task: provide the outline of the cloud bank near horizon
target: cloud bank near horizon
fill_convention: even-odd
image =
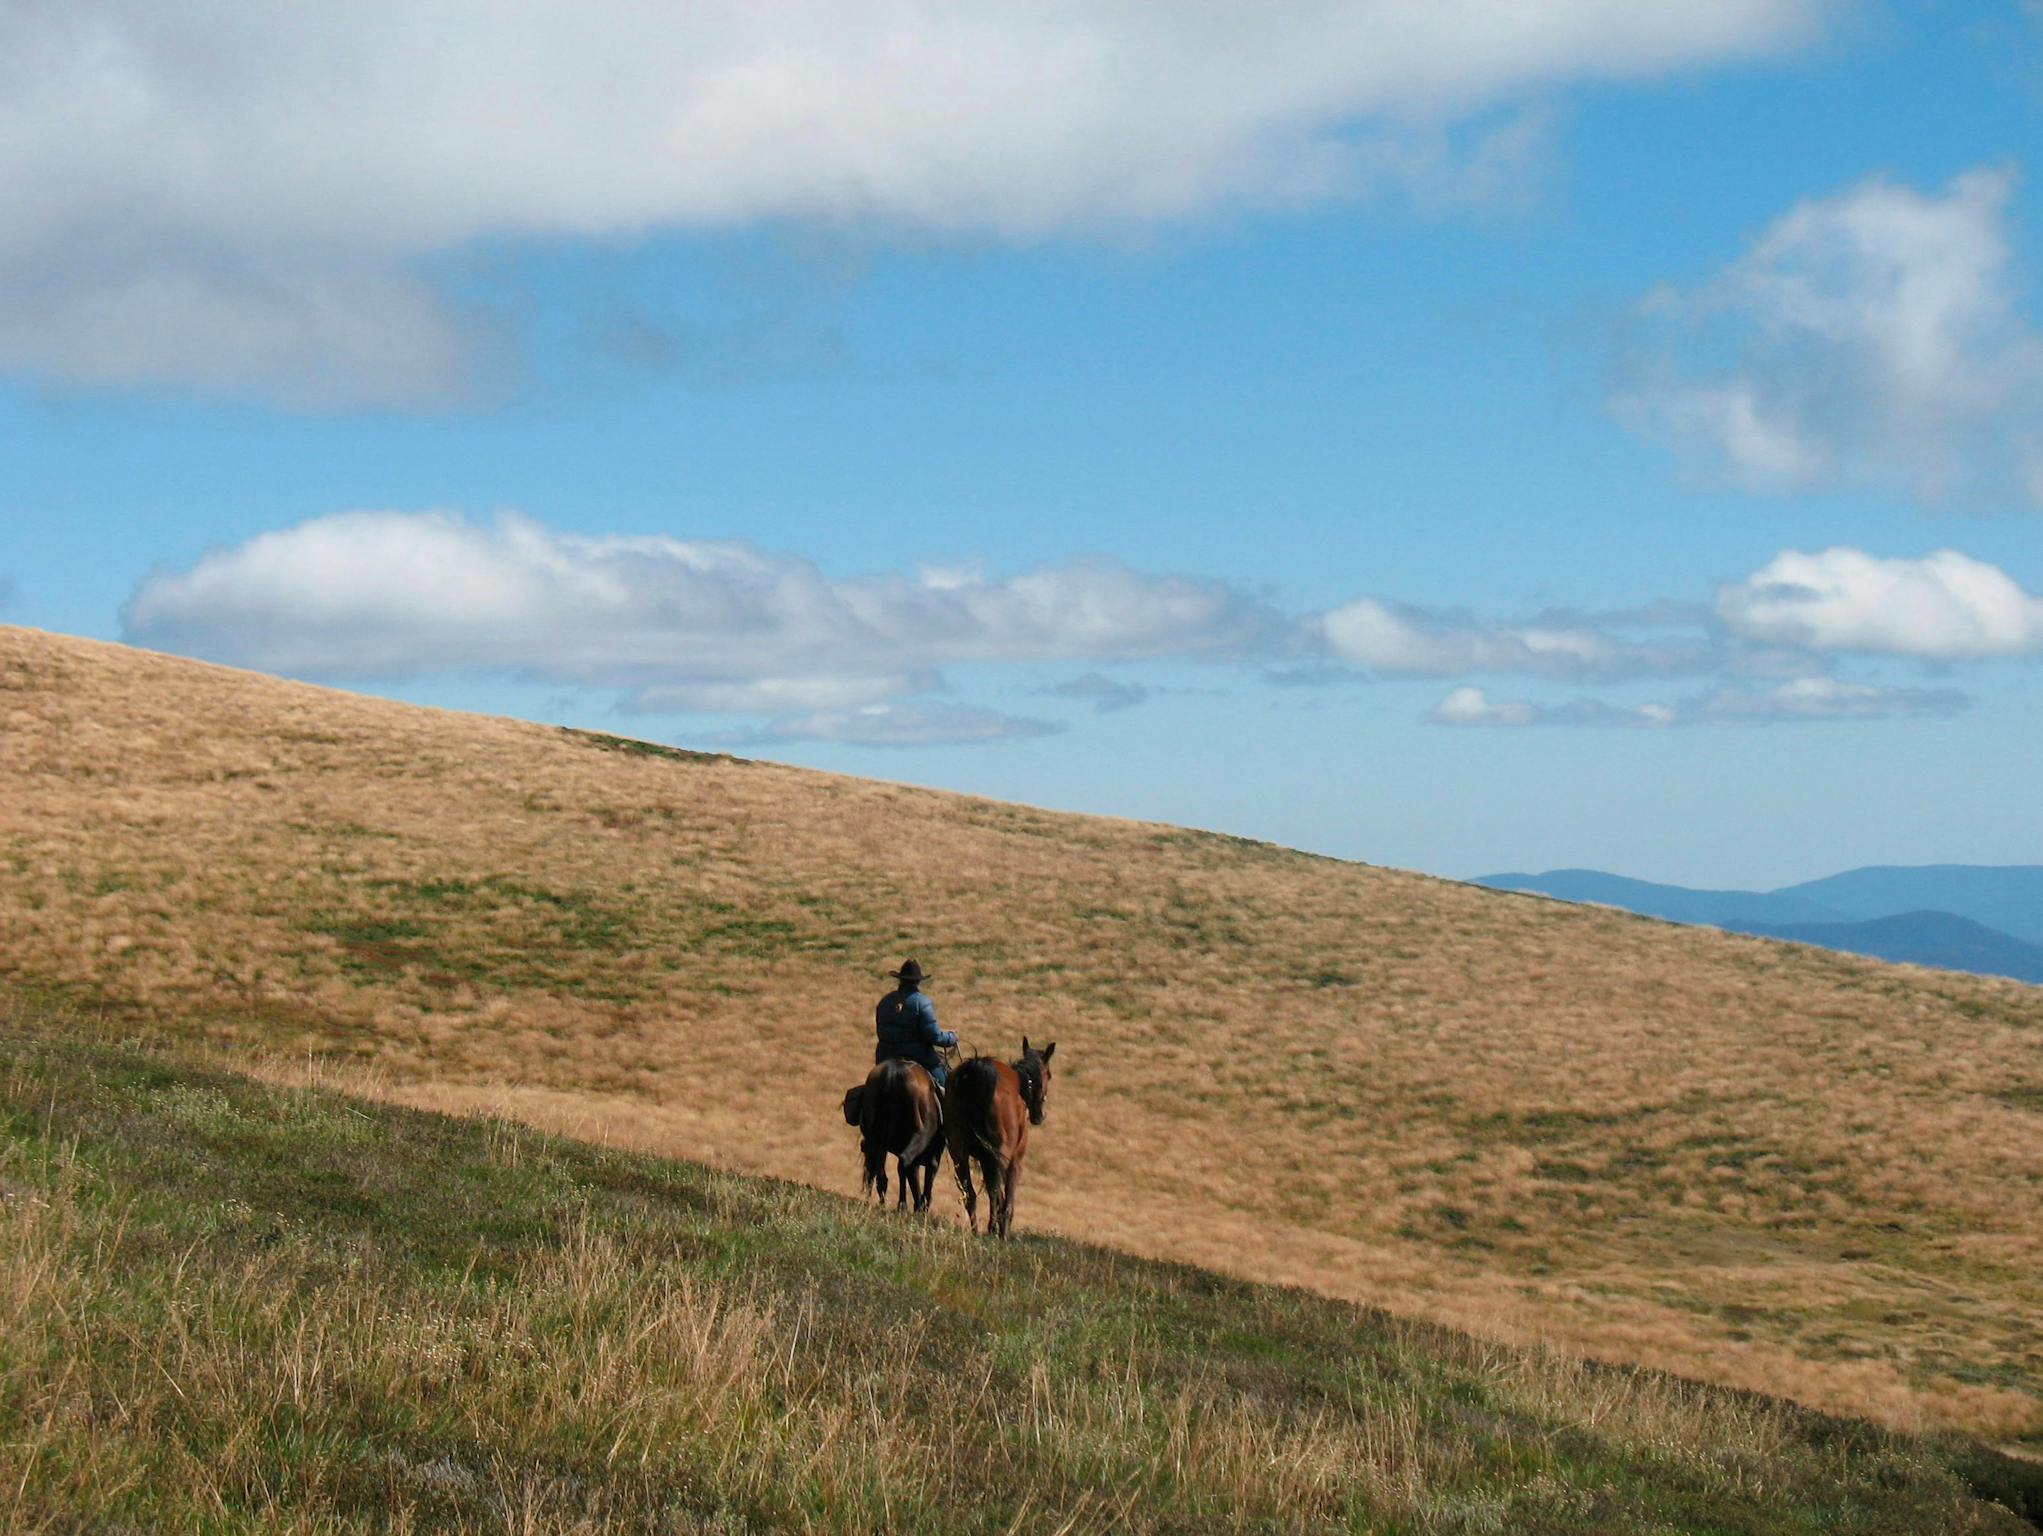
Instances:
[[[1747,578],[1720,587],[1714,607],[1663,603],[1611,615],[1553,613],[1517,621],[1362,597],[1320,613],[1293,613],[1217,579],[1141,572],[1110,560],[1066,560],[999,577],[951,568],[833,578],[803,558],[731,542],[563,533],[515,513],[480,522],[451,512],[358,511],[321,517],[207,553],[187,569],[154,572],[122,610],[123,635],[137,643],[259,669],[340,682],[501,675],[614,693],[622,713],[765,718],[742,740],[928,744],[1044,735],[1060,724],[947,699],[947,668],[1076,664],[1088,670],[1033,692],[1098,712],[1134,706],[1156,689],[1101,669],[1193,663],[1375,679],[1515,677],[1596,686],[1718,677],[1725,686],[1660,704],[1496,700],[1471,681],[1452,690],[1427,718],[1448,725],[1659,725],[1950,713],[1965,702],[1956,692],[1840,680],[1836,658],[1901,658],[1936,664],[2043,653],[2043,602],[1998,568],[1948,549],[1916,559],[1883,559],[1853,548],[1783,552]]]
[[[1716,724],[1758,725],[1802,721],[1947,717],[1970,707],[1966,694],[1951,688],[1929,689],[1851,682],[1824,675],[1794,677],[1768,688],[1724,687],[1665,704],[1616,705],[1594,698],[1577,698],[1558,704],[1491,698],[1485,689],[1468,684],[1450,691],[1425,717],[1430,724],[1462,727],[1664,728]]]
[[[851,709],[821,710],[777,715],[756,729],[720,733],[708,739],[715,746],[747,748],[812,742],[869,747],[917,747],[943,745],[970,745],[1054,735],[1066,729],[1061,723],[960,703],[937,701],[877,703]]]
[[[85,386],[189,385],[312,406],[434,401],[461,389],[480,345],[475,328],[422,272],[422,262],[485,240],[622,238],[780,222],[1015,241],[1138,231],[1238,209],[1301,206],[1397,186],[1425,205],[1509,195],[1540,152],[1543,95],[1581,81],[1649,78],[1783,52],[1819,33],[1831,0],[1724,0],[1708,6],[1643,7],[1626,0],[1384,0],[1299,6],[1019,3],[1015,0],[785,0],[769,8],[734,0],[661,8],[614,0],[533,0],[510,27],[485,0],[390,0],[286,11],[251,0],[188,9],[127,0],[80,0],[0,12],[0,367]]]
[[[516,513],[481,523],[447,512],[356,511],[323,517],[206,554],[188,570],[147,577],[122,610],[123,632],[145,643],[269,670],[342,679],[404,679],[439,673],[504,673],[624,692],[625,707],[639,711],[853,710],[933,687],[935,668],[960,664],[1135,660],[1252,654],[1271,645],[1285,621],[1254,598],[1213,580],[1140,574],[1112,560],[1070,560],[996,580],[945,568],[833,581],[807,560],[731,542],[559,533]]]
[[[1717,663],[1707,643],[1697,640],[1635,639],[1574,615],[1550,615],[1517,624],[1364,597],[1317,616],[1310,625],[1333,658],[1373,672],[1414,677],[1454,676],[1476,672],[1513,672],[1586,681],[1608,681],[1700,671]]]

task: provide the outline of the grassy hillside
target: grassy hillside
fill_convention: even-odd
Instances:
[[[20,986],[185,1039],[372,1061],[396,1100],[477,1110],[849,1191],[857,1172],[835,1101],[864,1068],[880,970],[910,952],[935,969],[938,1006],[971,1044],[1011,1052],[1021,1032],[1060,1041],[1057,1082],[1020,1202],[1020,1225],[1316,1288],[1503,1337],[1534,1336],[1912,1428],[1944,1425],[2043,1444],[2043,991],[1579,908],[1153,825],[1093,819],[376,701],[102,645],[0,628],[0,967]]]
[[[1921,1443],[1741,1394],[1502,1348],[1350,1306],[1042,1238],[1001,1247],[797,1187],[563,1141],[501,1120],[449,1119],[202,1069],[174,1054],[100,1039],[85,1021],[0,1000],[0,1525],[9,1531],[314,1532],[358,1530],[1002,1532],[1325,1531],[2016,1532],[2023,1523],[1971,1491],[1984,1478],[2017,1500],[2019,1468],[1952,1444]]]

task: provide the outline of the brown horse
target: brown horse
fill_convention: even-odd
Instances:
[[[1011,1228],[1016,1184],[1027,1145],[1029,1126],[1042,1124],[1054,1041],[1037,1052],[1024,1036],[1022,1057],[1010,1065],[985,1056],[971,1058],[951,1074],[945,1095],[942,1125],[963,1197],[969,1225],[976,1231],[976,1194],[969,1166],[978,1161],[990,1204],[986,1234],[1006,1238]]]
[[[892,1058],[873,1067],[864,1083],[847,1091],[843,1105],[845,1120],[860,1130],[864,1170],[862,1188],[884,1203],[887,1193],[886,1157],[897,1158],[899,1190],[896,1203],[904,1205],[912,1198],[917,1213],[929,1209],[936,1169],[946,1148],[941,1135],[941,1108],[933,1081],[922,1065]]]

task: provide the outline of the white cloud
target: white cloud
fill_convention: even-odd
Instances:
[[[1815,32],[1827,0],[1719,0],[1711,5],[1643,6],[1632,0],[1364,0],[1349,5],[1152,4],[1139,0],[775,0],[648,6],[633,0],[382,0],[282,9],[261,0],[170,7],[141,0],[77,0],[0,9],[0,365],[100,385],[183,380],[317,401],[415,397],[445,388],[464,338],[418,270],[420,261],[489,238],[616,238],[784,219],[1025,239],[1196,218],[1227,207],[1283,205],[1353,194],[1388,178],[1442,201],[1514,185],[1541,137],[1541,94],[1578,80],[1649,77],[1783,50]]]
[[[940,699],[949,666],[1090,662],[1096,667],[1038,691],[1108,710],[1138,705],[1154,691],[1097,669],[1159,659],[1254,665],[1275,683],[1363,678],[1366,673],[1464,678],[1494,672],[1593,683],[1715,674],[1736,686],[1666,704],[1497,699],[1477,685],[1453,688],[1426,718],[1440,724],[1622,726],[1944,713],[1964,703],[1957,693],[1840,682],[1825,675],[1821,652],[1883,652],[1944,662],[2043,650],[2043,604],[1997,568],[1948,549],[1916,560],[1883,560],[1851,548],[1782,553],[1746,580],[1719,589],[1715,610],[1667,602],[1602,614],[1555,612],[1522,623],[1435,612],[1365,598],[1322,614],[1287,615],[1221,582],[1138,572],[1109,561],[1070,560],[1000,577],[963,565],[833,579],[805,560],[736,543],[560,533],[514,513],[483,522],[444,512],[361,511],[322,517],[207,553],[188,569],[157,571],[139,585],[122,612],[125,637],[142,644],[283,673],[341,680],[491,673],[616,692],[627,712],[769,716],[771,723],[740,742],[822,740],[925,744],[1031,735],[1045,724]]]
[[[1882,559],[1855,548],[1836,547],[1818,552],[1784,551],[1748,579],[1719,589],[1717,610],[1731,631],[1754,640],[1826,651],[1860,651],[1952,660],[2043,651],[2043,598],[2027,593],[2000,568],[1947,548],[1918,559]]]
[[[1820,482],[1832,465],[1827,448],[1805,436],[1799,424],[1785,414],[1772,411],[1753,382],[1741,379],[1715,384],[1685,384],[1666,389],[1651,400],[1651,407],[1676,439],[1688,444],[1702,443],[1721,453],[1745,480],[1758,485],[1790,487]]]
[[[1708,659],[1702,647],[1692,643],[1640,642],[1619,637],[1594,624],[1571,618],[1512,623],[1475,619],[1365,597],[1323,614],[1314,622],[1327,652],[1343,662],[1381,672],[1427,677],[1503,671],[1576,678],[1616,678],[1697,670]]]
[[[1430,723],[1455,726],[1502,727],[1556,726],[1590,728],[1652,728],[1712,724],[1767,724],[1791,721],[1887,718],[1948,715],[1965,708],[1968,700],[1953,689],[1917,689],[1848,682],[1825,676],[1805,676],[1763,689],[1720,689],[1668,705],[1653,703],[1626,707],[1587,697],[1552,705],[1523,700],[1491,700],[1481,688],[1465,686],[1452,691],[1425,717]]]
[[[911,747],[970,744],[1043,736],[1063,729],[1055,723],[961,704],[911,704],[873,704],[855,709],[818,711],[777,717],[756,732],[734,733],[717,738],[717,745],[745,747],[803,742],[820,742],[873,747]]]
[[[1958,712],[1969,703],[1962,693],[1952,689],[1920,689],[1845,682],[1825,675],[1793,679],[1766,690],[1720,690],[1687,704],[1680,713],[1685,720],[1759,724],[1797,720],[1872,719],[1917,716],[1942,716]]]
[[[124,633],[140,643],[274,671],[331,678],[390,679],[448,672],[507,672],[561,682],[628,690],[630,707],[729,710],[847,709],[933,685],[932,670],[949,664],[1238,654],[1268,644],[1282,621],[1221,583],[1137,573],[1110,561],[1068,561],[997,580],[949,572],[934,581],[896,574],[833,581],[806,560],[731,543],[561,534],[515,514],[481,524],[451,513],[364,511],[323,517],[207,554],[188,570],[160,572],[145,579],[123,610]]]
[[[1677,723],[1677,712],[1662,705],[1618,706],[1594,699],[1576,699],[1554,706],[1522,700],[1491,700],[1481,688],[1466,686],[1451,691],[1426,717],[1430,723],[1455,726],[1518,727],[1558,725],[1584,727],[1656,727]]]
[[[1526,701],[1491,702],[1484,690],[1473,685],[1453,689],[1435,708],[1429,717],[1434,723],[1464,726],[1521,726],[1536,723],[1537,707]]]
[[[1717,278],[1695,290],[1661,289],[1642,302],[1637,316],[1646,340],[1614,402],[1622,418],[1759,488],[1794,489],[1853,483],[1894,486],[1926,501],[2024,499],[2043,506],[2043,337],[2021,314],[2005,220],[2013,173],[1981,169],[1956,177],[1942,193],[1925,193],[1878,177],[1790,210]]]
[[[901,696],[927,691],[938,685],[933,674],[896,674],[876,676],[849,675],[706,682],[643,686],[634,691],[625,705],[630,713],[776,714],[781,712],[856,709]]]

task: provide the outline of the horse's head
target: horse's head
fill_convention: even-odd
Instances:
[[[843,1102],[843,1113],[847,1124],[855,1127],[860,1125],[862,1102],[866,1090],[864,1083],[847,1090]]]
[[[1031,1123],[1038,1126],[1043,1123],[1047,1090],[1051,1076],[1050,1061],[1056,1048],[1054,1041],[1039,1050],[1033,1048],[1025,1035],[1022,1041],[1023,1051],[1021,1059],[1013,1064],[1021,1082],[1023,1095]]]

